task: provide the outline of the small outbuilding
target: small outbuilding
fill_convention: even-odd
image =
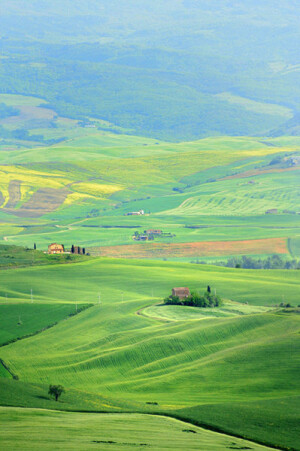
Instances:
[[[179,298],[180,299],[184,299],[190,296],[190,292],[189,288],[185,287],[177,287],[172,289],[172,296],[178,296]]]
[[[156,235],[160,235],[162,234],[162,230],[158,229],[148,229],[147,231],[146,229],[146,234],[151,235],[149,234]]]
[[[60,254],[64,253],[64,245],[55,243],[53,243],[48,246],[48,254]]]
[[[270,209],[265,212],[265,214],[278,214],[278,209],[273,208],[275,209]]]

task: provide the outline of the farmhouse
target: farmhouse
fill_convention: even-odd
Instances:
[[[48,246],[48,254],[60,254],[64,253],[64,245],[55,243],[53,243]]]
[[[172,296],[177,296],[181,299],[188,298],[186,297],[190,296],[190,292],[189,288],[185,287],[177,287],[172,289]]]
[[[160,235],[162,234],[162,230],[158,229],[148,229],[150,230],[146,230],[146,234],[151,235],[149,234],[156,235]]]
[[[265,212],[265,214],[278,214],[278,209],[273,208],[275,209],[270,209]]]
[[[132,212],[128,212],[123,215],[128,216],[135,215],[133,216],[139,215],[143,215],[145,214],[144,210],[138,210],[140,211]]]

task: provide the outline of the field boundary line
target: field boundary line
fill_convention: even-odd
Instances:
[[[66,321],[71,318],[78,315],[84,311],[94,306],[94,304],[87,304],[83,306],[81,307],[83,308],[79,308],[77,312],[69,314],[66,318],[64,318],[61,320],[44,327],[44,328],[38,330],[29,334],[27,334],[23,336],[14,338],[5,342],[2,344],[0,344],[0,348],[7,346],[16,342],[22,340],[32,337],[41,333],[56,326],[64,321]],[[0,358],[0,363],[2,362]]]
[[[0,365],[2,365],[7,372],[11,375],[14,380],[19,380],[18,374],[17,376],[4,361],[4,360],[0,358]]]

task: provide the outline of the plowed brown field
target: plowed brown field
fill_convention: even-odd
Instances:
[[[288,254],[286,238],[271,238],[269,239],[263,239],[236,241],[199,242],[187,243],[173,243],[169,244],[159,243],[144,243],[131,245],[107,246],[89,249],[92,255],[97,255],[120,258],[143,258],[184,257],[218,256],[233,255],[262,254]]]
[[[241,173],[229,176],[224,177],[219,179],[221,181],[233,179],[244,178],[253,177],[257,175],[267,174],[272,173],[278,173],[299,170],[299,166],[295,166],[297,167],[279,168],[263,169],[251,170]]]

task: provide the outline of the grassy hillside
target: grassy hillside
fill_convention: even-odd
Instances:
[[[89,259],[87,256],[72,254],[61,254],[63,255],[56,254],[50,255],[36,249],[17,246],[6,245],[0,244],[0,268],[3,269],[21,267],[41,265],[74,263],[82,261]],[[11,228],[7,227],[7,231]]]
[[[111,397],[131,409],[133,399],[137,404],[136,409],[148,409],[147,402],[157,403],[155,409],[180,415],[181,409],[184,417],[200,424],[212,424],[216,427],[266,443],[296,447],[295,430],[291,429],[280,435],[273,425],[280,421],[278,406],[283,398],[294,399],[297,394],[297,363],[299,319],[296,313],[268,312],[261,306],[272,307],[283,301],[295,304],[299,287],[297,271],[257,271],[168,263],[95,259],[88,262],[66,265],[17,269],[0,273],[1,285],[9,294],[9,300],[21,303],[29,299],[28,286],[33,287],[37,304],[44,303],[52,305],[79,302],[96,302],[94,307],[36,336],[22,340],[1,349],[0,356],[22,382],[32,382],[40,384],[61,383],[67,387]],[[158,301],[168,294],[173,286],[186,286],[203,291],[209,283],[222,297],[249,304],[239,308],[247,314],[230,317],[219,317],[190,321],[184,310],[176,313],[178,321],[173,322],[137,315],[137,311]],[[246,427],[241,420],[236,421],[239,410],[232,407],[237,403],[244,404],[245,418],[252,416],[255,403],[268,401],[276,407],[267,409],[258,422]],[[290,418],[297,416],[296,404],[290,404]],[[211,405],[209,417],[203,415],[205,405]],[[223,407],[215,413],[219,402]]]
[[[0,408],[0,447],[7,449],[205,449],[265,449],[300,450],[299,379],[299,310],[300,225],[299,50],[298,2],[292,0],[286,5],[280,0],[207,1],[201,0],[109,0],[64,0],[12,0],[0,13]],[[224,301],[219,308],[196,308],[162,303],[173,287],[188,287],[202,293],[209,287]],[[87,255],[47,255],[49,243],[63,244],[68,251],[73,245],[85,248]],[[49,384],[62,384],[66,391],[57,402],[48,395]]]
[[[87,307],[81,305],[77,307],[69,304],[68,305],[60,304],[50,305],[40,304],[36,305],[34,302],[30,304],[11,304],[7,302],[6,304],[1,304],[0,309],[2,321],[2,325],[0,333],[0,346],[3,346],[3,344],[35,333],[53,325],[79,312],[82,307]]]

